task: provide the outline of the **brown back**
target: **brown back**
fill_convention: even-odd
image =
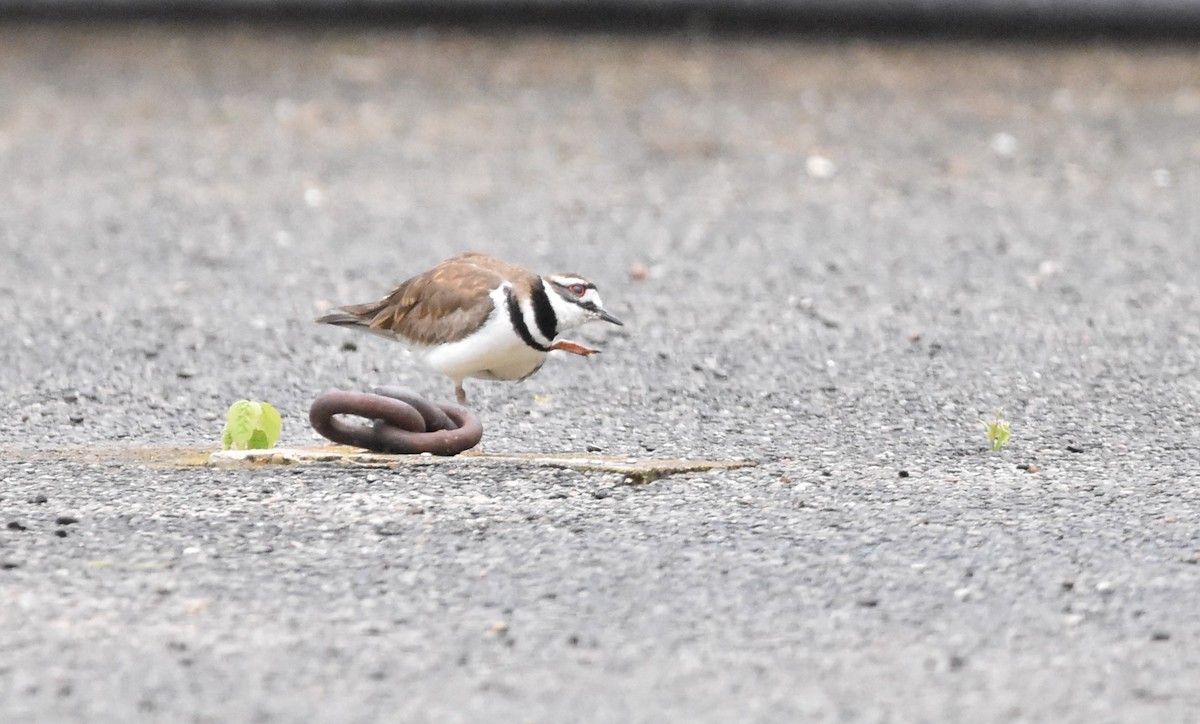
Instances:
[[[454,342],[465,338],[481,326],[495,308],[489,292],[508,280],[517,289],[530,287],[536,279],[535,275],[519,267],[481,253],[469,252],[444,261],[429,271],[408,279],[379,302],[342,307],[341,311],[355,318],[356,322],[376,332],[389,332],[414,343],[426,345]]]

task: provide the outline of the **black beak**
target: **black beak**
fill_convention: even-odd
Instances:
[[[618,326],[624,326],[622,322],[614,316],[602,308],[596,307],[594,311],[602,320],[612,323]]]

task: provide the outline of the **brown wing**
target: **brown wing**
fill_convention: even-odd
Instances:
[[[497,273],[504,279],[509,281],[516,287],[526,287],[531,288],[537,276],[523,268],[483,253],[475,252],[466,252],[441,263],[445,264],[468,265]]]
[[[354,318],[356,322],[374,332],[389,332],[415,343],[427,345],[460,341],[481,326],[495,308],[489,293],[507,279],[513,281],[509,273],[529,277],[529,272],[483,254],[468,253],[444,261],[433,269],[408,280],[379,302],[343,307],[340,311]]]

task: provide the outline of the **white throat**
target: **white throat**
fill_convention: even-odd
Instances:
[[[548,287],[547,296],[554,311],[557,319],[557,330],[560,334],[565,331],[575,328],[596,317],[592,313],[580,306],[565,299]]]

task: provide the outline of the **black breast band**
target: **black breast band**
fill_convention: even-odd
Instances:
[[[557,317],[542,280],[539,276],[532,290],[532,303],[536,324],[541,335],[546,339],[552,341],[557,335]]]
[[[550,348],[540,344],[533,338],[522,314],[519,303],[510,287],[505,290],[508,313],[513,329],[527,346],[542,352],[549,352]]]

